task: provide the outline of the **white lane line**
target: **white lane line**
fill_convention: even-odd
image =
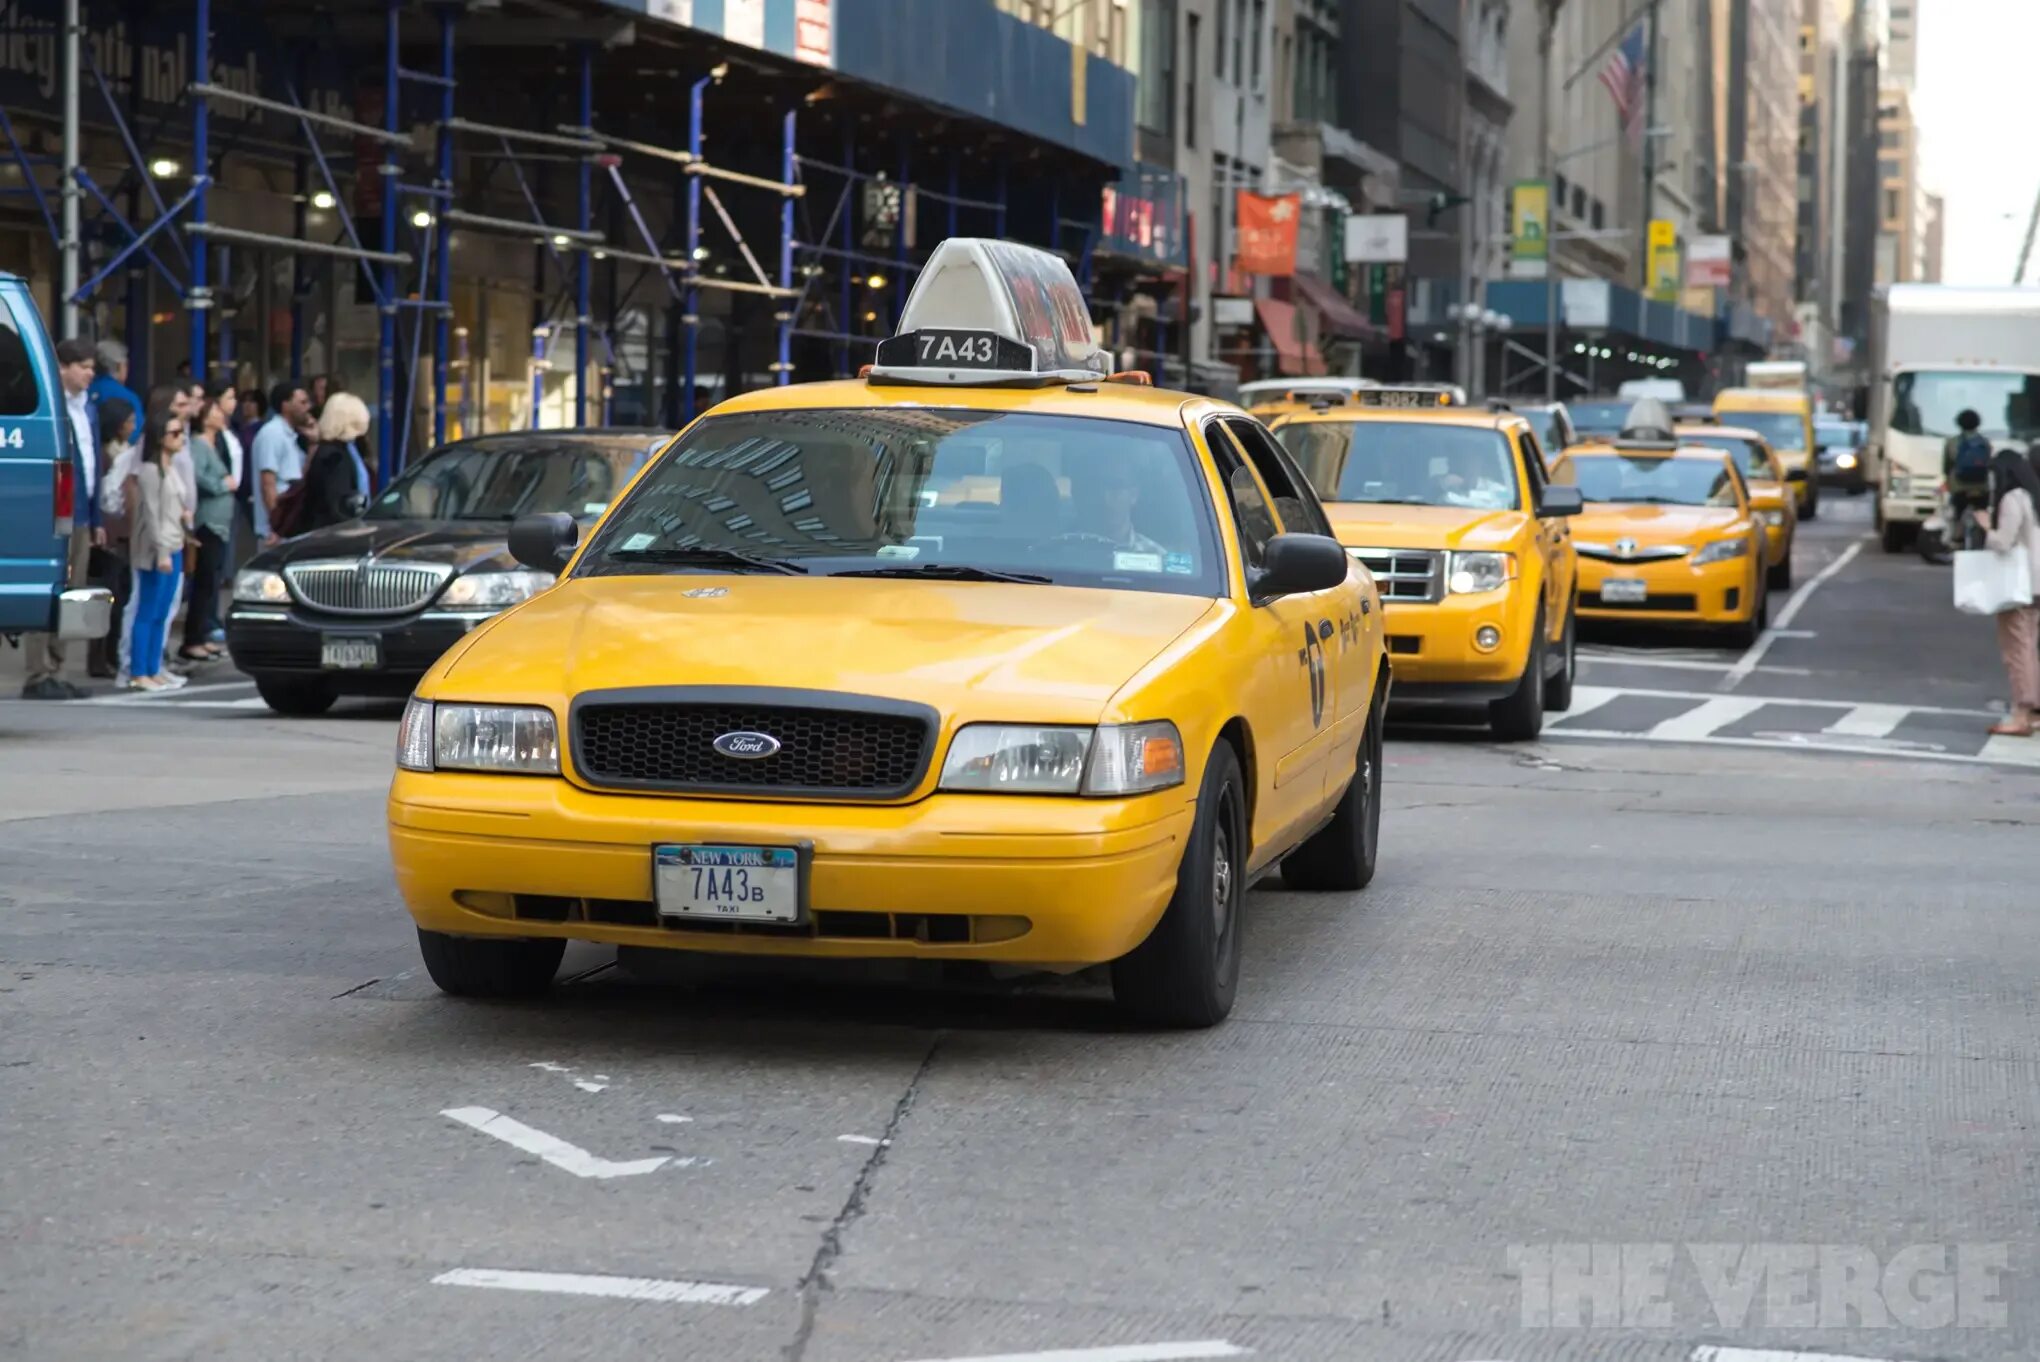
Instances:
[[[1765,703],[1845,711],[1861,707],[1869,702],[1770,695],[1746,697]],[[1717,692],[1628,687],[1610,688],[1619,695],[1687,699],[1698,702],[1720,697]],[[1909,713],[2002,719],[2002,711],[1921,705],[1902,706]]]
[[[1588,686],[1575,684],[1571,706],[1561,715],[1555,716],[1553,721],[1569,720],[1591,712],[1626,693],[1618,688]]]
[[[170,695],[194,696],[211,692],[253,689],[253,683],[245,680],[201,684],[189,684],[175,691],[155,691],[139,690],[117,691],[107,695],[92,697],[83,703],[103,705],[145,704]]]
[[[1605,666],[1624,667],[1650,667],[1679,670],[1730,673],[1739,665],[1726,662],[1659,658],[1622,654],[1589,653],[1582,649],[1579,655],[1581,661]],[[1764,666],[1754,669],[1772,675],[1811,676],[1812,669],[1775,666]]]
[[[578,1177],[600,1179],[646,1174],[657,1170],[673,1160],[666,1156],[619,1162],[600,1158],[574,1145],[485,1107],[465,1107],[442,1110],[441,1115],[508,1144]]]
[[[1723,689],[1733,689],[1755,669],[1783,630],[1787,630],[1816,590],[1841,571],[1859,555],[1864,543],[1859,540],[1852,543],[1820,572],[1797,588],[1763,633],[1729,671],[1723,682]]]
[[[670,1303],[749,1306],[769,1295],[768,1288],[673,1280],[496,1269],[463,1268],[447,1271],[433,1278],[433,1284]]]
[[[1755,1349],[1709,1345],[1702,1345],[1695,1348],[1689,1356],[1688,1362],[1890,1362],[1890,1359],[1879,1359],[1860,1356],[1787,1350]]]
[[[874,1146],[889,1145],[890,1141],[868,1136],[855,1134],[844,1134],[837,1137],[837,1142],[868,1146]]]
[[[1707,700],[1682,714],[1663,720],[1643,735],[1656,740],[1689,740],[1706,737],[1762,708],[1767,702],[1759,698],[1743,697],[1716,697]]]
[[[1861,756],[1893,761],[1927,760],[1954,764],[2040,766],[2040,751],[2028,756],[1988,756],[1989,744],[1982,753],[1974,755],[1915,749],[1897,750],[1884,746],[1873,746],[1841,742],[1797,743],[1776,738],[1708,737],[1669,740],[1656,738],[1647,733],[1612,730],[1573,729],[1547,726],[1542,737],[1553,740],[1583,740],[1621,743],[1675,741],[1696,745],[1726,746],[1806,753],[1824,753]],[[2011,739],[2007,741],[2032,743],[2034,739]]]
[[[1830,724],[1825,731],[1840,736],[1875,738],[1887,737],[1897,728],[1910,711],[1906,706],[1883,704],[1864,704],[1856,706]]]
[[[1246,1356],[1251,1351],[1222,1340],[1195,1341],[1109,1346],[1103,1347],[932,1359],[926,1362],[1178,1362],[1185,1359],[1201,1359]]]

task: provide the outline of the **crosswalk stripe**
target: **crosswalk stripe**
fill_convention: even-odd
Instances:
[[[1848,711],[1827,727],[1826,732],[1840,736],[1874,738],[1888,737],[1911,712],[1907,706],[1884,704],[1860,704]]]
[[[2011,765],[2040,767],[2040,738],[2011,736],[1994,734],[1989,736],[1978,755],[1983,760]]]
[[[1574,719],[1602,706],[1624,694],[1619,688],[1597,687],[1575,684],[1572,701],[1564,716],[1567,719]]]
[[[1763,707],[1765,700],[1749,697],[1714,697],[1681,714],[1659,722],[1645,735],[1656,740],[1688,740],[1706,737]]]

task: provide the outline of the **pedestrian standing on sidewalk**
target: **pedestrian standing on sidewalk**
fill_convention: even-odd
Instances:
[[[193,519],[195,552],[188,556],[191,565],[183,637],[177,656],[188,664],[215,661],[226,649],[211,638],[217,627],[219,590],[232,529],[233,495],[237,483],[226,446],[235,394],[232,386],[216,383],[209,385],[200,411],[198,431],[187,439],[193,462],[197,493]]]
[[[275,385],[270,394],[270,416],[257,433],[250,447],[250,462],[255,485],[251,507],[257,543],[266,546],[278,541],[272,532],[269,516],[278,496],[303,477],[304,459],[297,433],[310,408],[310,396],[304,384],[286,380]]]
[[[140,455],[137,440],[140,412],[121,398],[111,396],[100,403],[101,477],[99,495],[104,562],[101,580],[113,592],[114,604],[107,636],[93,640],[88,650],[88,674],[100,678],[115,678],[118,670],[119,641],[124,635],[125,614],[132,589],[129,545],[131,526],[123,491]]]
[[[182,563],[191,510],[183,480],[174,467],[174,455],[184,447],[187,437],[184,419],[165,413],[151,420],[145,431],[143,451],[127,493],[133,516],[132,556],[137,571],[137,588],[133,605],[132,660],[134,687],[148,692],[175,688],[184,683],[163,666],[166,636]]]
[[[63,430],[63,451],[73,467],[74,509],[67,553],[67,588],[83,587],[89,579],[91,550],[103,542],[98,503],[98,435],[96,409],[89,390],[94,376],[94,348],[84,341],[73,337],[58,344],[56,354],[67,420]],[[87,692],[62,678],[67,652],[63,641],[51,633],[34,633],[26,636],[26,670],[22,698],[56,700],[82,698]]]
[[[2005,448],[1996,454],[1989,469],[1993,511],[1973,510],[1972,517],[1986,533],[1985,546],[2000,553],[2025,548],[2034,599],[2040,602],[2040,475],[2024,453]],[[2007,719],[1991,727],[1991,733],[2012,736],[2033,736],[2040,721],[2040,603],[2009,608],[1996,615],[1998,638],[2011,689]]]
[[[95,400],[102,404],[116,398],[126,403],[139,423],[142,413],[142,399],[128,386],[129,358],[127,347],[119,341],[104,338],[95,347],[95,376],[90,389]]]
[[[363,463],[353,447],[369,427],[369,416],[363,401],[351,394],[337,391],[328,397],[318,423],[319,445],[308,461],[305,474],[307,487],[297,527],[299,534],[337,524],[353,518],[354,497],[365,501]]]

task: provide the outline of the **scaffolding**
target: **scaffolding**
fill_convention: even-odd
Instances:
[[[303,377],[309,269],[320,261],[350,266],[376,315],[376,462],[381,486],[414,454],[413,411],[429,410],[431,444],[474,430],[475,370],[468,328],[454,325],[453,233],[531,243],[534,248],[530,423],[539,423],[544,380],[568,331],[572,331],[572,423],[609,423],[618,359],[615,329],[623,309],[648,280],[663,288],[669,303],[667,419],[683,424],[697,413],[705,293],[763,300],[772,322],[770,382],[791,382],[802,341],[812,368],[850,375],[891,321],[859,303],[861,287],[897,316],[922,263],[916,213],[934,204],[942,233],[1029,237],[1066,255],[1088,294],[1097,222],[1063,213],[1063,175],[1047,175],[1026,228],[1015,231],[1011,142],[967,169],[954,145],[940,158],[916,149],[912,128],[859,137],[859,118],[839,109],[828,156],[800,146],[801,118],[828,73],[749,66],[745,75],[780,105],[770,121],[733,118],[728,126],[778,135],[709,155],[708,100],[732,70],[722,59],[688,80],[686,145],[674,148],[599,115],[597,59],[630,25],[555,24],[530,45],[564,54],[574,117],[531,128],[473,117],[460,106],[463,7],[336,3],[344,19],[372,15],[380,91],[380,117],[345,117],[306,98],[304,61],[287,64],[262,94],[214,76],[212,29],[225,0],[194,0],[189,30],[193,78],[183,87],[192,168],[187,190],[166,201],[130,109],[83,38],[76,0],[66,0],[64,154],[35,153],[0,109],[0,137],[62,258],[62,306],[91,308],[115,278],[126,275],[128,349],[142,353],[136,271],[157,277],[184,310],[192,375],[232,373],[235,251],[292,260],[288,372]],[[260,150],[290,163],[296,204],[289,235],[215,221],[215,171],[258,116],[280,121],[294,136]],[[80,102],[88,84],[127,161],[114,184],[98,181],[79,155]],[[505,171],[524,213],[484,212],[476,201]],[[555,164],[572,172],[571,208],[545,192],[543,175]],[[641,186],[662,183],[667,230],[656,229]],[[860,215],[881,220],[891,238],[876,250],[858,233]],[[609,269],[608,306],[597,313],[593,274],[598,262]],[[332,216],[331,240],[310,232],[308,202]],[[219,110],[241,111],[242,130],[217,140]],[[505,42],[502,19],[474,20],[490,43]],[[97,257],[88,260],[81,208],[90,207]],[[429,400],[414,394],[429,338]],[[54,173],[62,199],[56,212],[41,185]],[[617,266],[637,267],[628,292],[619,293]],[[709,270],[710,246],[734,259]],[[260,24],[236,7],[234,24]]]

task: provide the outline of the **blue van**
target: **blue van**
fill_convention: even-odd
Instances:
[[[70,455],[75,438],[61,398],[54,348],[24,279],[0,271],[0,637],[43,631],[74,639],[100,637],[108,631],[111,608],[111,593],[95,588],[66,589],[68,549],[74,516],[82,519],[87,508],[77,505],[76,471]]]

